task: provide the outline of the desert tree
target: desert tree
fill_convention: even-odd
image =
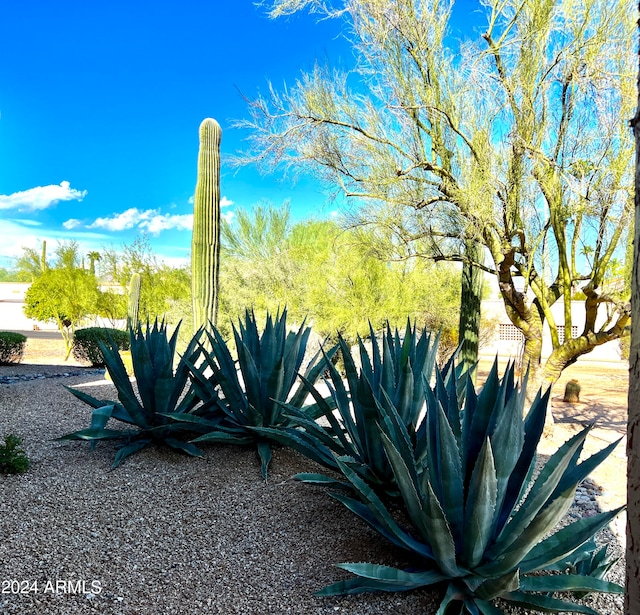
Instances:
[[[41,275],[47,269],[46,254],[46,241],[43,241],[41,250],[39,251],[31,247],[23,247],[21,255],[16,258],[14,266],[16,273],[16,277],[18,281],[27,282],[31,282]]]
[[[251,209],[238,209],[232,221],[224,220],[221,229],[222,239],[226,257],[258,261],[262,259],[269,258],[283,250],[291,230],[290,202],[286,201],[279,206],[274,206],[267,202],[260,202]]]
[[[58,243],[52,264],[42,267],[45,251],[42,251],[43,256],[28,248],[23,249],[22,262],[32,263],[35,273],[36,257],[40,268],[39,274],[34,277],[25,295],[25,304],[23,310],[26,316],[41,321],[55,323],[65,343],[65,360],[68,358],[72,349],[74,332],[86,319],[97,314],[100,297],[100,293],[95,276],[84,270],[80,265],[79,244],[73,240]]]
[[[62,267],[47,270],[35,279],[28,288],[25,297],[24,313],[27,317],[42,321],[55,323],[65,343],[65,361],[72,351],[74,331],[90,316],[96,314],[99,294],[95,276],[80,268],[72,268]]]
[[[259,313],[269,310],[273,312],[286,306],[292,319],[300,323],[304,318],[321,337],[334,336],[338,330],[346,339],[355,343],[357,335],[367,336],[370,323],[379,330],[387,320],[394,326],[404,327],[408,316],[420,326],[428,325],[432,329],[444,328],[442,337],[450,342],[458,313],[457,297],[460,285],[460,273],[446,263],[436,264],[423,260],[386,261],[370,248],[375,243],[367,236],[369,229],[343,229],[333,220],[305,220],[292,223],[287,203],[280,206],[260,203],[250,209],[237,209],[232,220],[222,224],[221,269],[222,284],[220,325],[223,329],[249,306]]]
[[[304,9],[344,20],[344,29],[355,50],[356,65],[347,72],[318,65],[280,92],[270,84],[267,92],[249,101],[251,117],[239,124],[250,129],[248,149],[242,158],[268,169],[312,170],[353,202],[352,223],[383,230],[401,259],[416,256],[467,263],[495,276],[508,317],[524,336],[524,359],[539,381],[555,382],[563,369],[596,347],[625,335],[630,321],[629,306],[611,278],[611,264],[629,226],[632,212],[632,142],[625,119],[633,114],[634,12],[629,0],[488,0],[479,7],[486,15],[485,30],[459,43],[451,22],[452,3],[435,0],[275,0],[268,5],[274,18]],[[584,325],[575,338],[558,330],[573,331],[572,299],[581,298]],[[548,360],[542,361],[542,339],[547,327],[554,347]],[[564,301],[563,319],[557,322],[551,306]]]
[[[53,267],[57,269],[71,269],[82,268],[82,258],[79,252],[79,244],[75,241],[62,241],[57,246],[55,250],[55,258]]]
[[[246,307],[250,307],[260,313],[269,310],[274,312],[286,305],[291,313],[296,311],[298,291],[295,287],[295,271],[289,258],[288,247],[292,226],[288,201],[278,206],[262,200],[249,209],[237,208],[231,221],[221,220],[221,269],[222,291],[220,295],[221,311],[225,316],[218,324],[224,329],[232,321],[243,314]]]

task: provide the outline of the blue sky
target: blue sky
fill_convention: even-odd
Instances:
[[[189,227],[196,173],[199,123],[206,117],[215,117],[223,127],[221,188],[226,215],[265,199],[277,205],[289,198],[293,217],[329,216],[336,206],[310,177],[295,183],[276,175],[261,177],[252,167],[232,168],[224,160],[241,149],[246,134],[229,124],[249,115],[239,91],[252,98],[271,80],[276,87],[292,81],[318,58],[346,67],[352,63],[352,50],[340,35],[339,21],[318,21],[307,13],[273,21],[251,0],[155,0],[113,0],[97,3],[80,0],[0,0],[1,13],[0,28],[0,266],[10,267],[23,246],[37,247],[43,238],[54,248],[58,240],[78,240],[82,252],[131,243],[140,232],[146,232],[155,250],[170,262],[188,257],[191,237]],[[461,4],[478,6],[472,0]]]
[[[251,168],[234,169],[224,159],[242,148],[243,131],[229,128],[231,121],[248,116],[246,105],[238,91],[252,97],[271,80],[277,85],[295,79],[301,69],[309,69],[317,57],[330,57],[332,62],[351,61],[351,50],[338,36],[339,24],[302,15],[272,21],[251,0],[167,1],[112,0],[106,4],[80,0],[20,0],[1,0],[0,50],[0,266],[10,266],[23,245],[35,246],[43,238],[53,247],[59,240],[76,239],[85,251],[129,243],[142,231],[146,231],[156,251],[171,259],[187,257],[190,245],[189,218],[193,207],[190,201],[195,186],[199,123],[206,117],[214,117],[222,124],[222,191],[226,213],[267,199],[277,205],[290,198],[293,216],[329,215],[332,205],[311,178],[295,185],[276,176],[262,178]]]

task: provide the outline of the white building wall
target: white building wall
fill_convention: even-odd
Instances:
[[[491,299],[482,301],[482,327],[481,334],[480,355],[484,357],[496,357],[494,356],[517,358],[522,349],[522,337],[512,324],[506,313],[502,299]],[[616,340],[597,347],[591,352],[582,356],[579,360],[592,361],[618,361],[622,359],[620,343]],[[584,302],[576,301],[571,305],[573,332],[574,336],[582,333],[585,321]],[[564,326],[564,302],[559,301],[551,307],[557,326]],[[545,322],[542,357],[547,358],[552,353],[552,346],[548,323]],[[601,312],[595,326],[601,326],[605,321],[605,315]],[[519,339],[504,339],[505,337],[517,338]],[[502,324],[502,340],[500,333]]]
[[[23,310],[25,294],[30,285],[29,283],[0,283],[0,331],[12,330],[17,331],[31,331],[36,329],[41,330],[57,331],[57,325],[53,322],[42,322],[26,317]],[[99,317],[94,319],[90,319],[82,326],[99,326],[110,327],[113,325],[107,320]],[[116,323],[116,325],[124,327],[123,323]]]
[[[27,283],[0,283],[0,330],[7,330],[28,331],[36,329],[47,330],[57,330],[56,323],[45,323],[26,317],[23,311],[25,294],[30,285]]]

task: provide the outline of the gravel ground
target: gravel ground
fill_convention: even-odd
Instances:
[[[334,581],[350,576],[332,565],[339,562],[360,561],[402,565],[402,555],[320,489],[290,481],[292,473],[316,470],[312,463],[284,448],[275,451],[267,484],[260,479],[258,458],[253,451],[233,446],[212,445],[205,448],[206,459],[194,459],[160,448],[148,448],[126,460],[116,471],[109,471],[116,450],[114,444],[100,443],[92,453],[84,442],[56,442],[54,438],[89,425],[90,408],[77,400],[61,385],[83,385],[83,389],[100,398],[113,397],[113,388],[98,375],[64,367],[24,366],[0,369],[0,377],[18,373],[44,375],[73,373],[65,377],[41,378],[0,385],[0,435],[13,432],[22,438],[32,464],[27,474],[0,478],[0,612],[15,614],[172,614],[176,613],[325,614],[433,614],[437,609],[437,596],[429,590],[395,594],[367,594],[343,598],[315,598],[313,592]],[[603,615],[623,614],[622,596],[598,595],[585,601]],[[570,515],[591,514],[596,511],[595,485],[586,482]],[[622,552],[611,532],[605,531],[598,537],[621,556]],[[624,567],[621,559],[609,579],[623,584]],[[27,594],[13,594],[11,581],[27,582]]]

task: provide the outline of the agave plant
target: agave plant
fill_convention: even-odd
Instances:
[[[576,575],[584,575],[594,577],[600,579],[604,579],[609,570],[618,562],[619,558],[612,557],[608,552],[605,545],[598,546],[593,536],[580,552],[557,562],[547,568],[547,570]],[[574,591],[574,596],[581,598],[592,592],[588,591],[581,592]]]
[[[202,452],[194,445],[175,438],[177,434],[185,431],[184,425],[168,418],[166,414],[183,415],[202,411],[202,407],[189,382],[189,371],[183,358],[179,361],[175,373],[173,368],[179,325],[169,339],[164,321],[160,325],[156,320],[152,327],[148,323],[144,332],[141,326],[129,329],[131,357],[138,391],[137,396],[115,342],[111,339],[108,345],[99,342],[107,370],[118,392],[118,401],[100,400],[72,387],[66,387],[76,397],[94,408],[90,427],[62,436],[61,440],[90,440],[93,448],[98,440],[119,440],[123,443],[114,460],[113,467],[117,467],[126,457],[140,450],[152,442],[162,443],[194,456],[203,456]],[[184,354],[193,355],[196,350],[199,336],[195,335]],[[128,425],[128,429],[113,429],[106,427],[111,419]]]
[[[580,457],[590,426],[568,440],[545,464],[534,479],[537,446],[542,433],[549,393],[539,394],[523,420],[524,388],[516,386],[512,364],[500,382],[496,363],[479,396],[468,378],[465,402],[461,410],[456,398],[456,387],[436,385],[428,395],[424,434],[427,454],[417,457],[401,414],[391,403],[377,405],[383,420],[378,422],[379,434],[398,487],[411,528],[403,528],[373,489],[354,468],[353,458],[340,457],[337,464],[359,497],[337,491],[332,494],[393,544],[412,554],[413,568],[403,569],[366,563],[338,564],[356,577],[327,586],[317,594],[323,596],[351,594],[369,591],[403,591],[428,586],[444,586],[444,595],[437,615],[464,613],[494,615],[503,612],[491,602],[497,597],[523,608],[598,614],[587,606],[553,596],[553,592],[622,592],[622,587],[600,579],[604,557],[594,553],[593,535],[618,515],[619,509],[576,521],[550,534],[572,503],[577,485],[616,447],[616,442],[581,462]],[[565,572],[548,576],[541,571]]]
[[[378,424],[382,419],[381,408],[393,405],[413,447],[421,446],[420,436],[425,404],[425,387],[429,388],[436,360],[438,335],[434,338],[424,330],[419,335],[408,320],[403,337],[387,323],[380,341],[370,326],[371,357],[362,339],[358,338],[361,369],[357,370],[356,363],[345,340],[339,335],[339,345],[346,373],[346,383],[334,365],[327,365],[331,403],[326,400],[306,381],[306,387],[315,399],[316,406],[324,420],[324,425],[309,417],[310,412],[287,405],[287,410],[296,423],[295,427],[276,431],[262,428],[257,431],[292,447],[330,470],[340,471],[337,457],[349,457],[349,466],[379,493],[395,497],[399,495],[392,467],[387,458]],[[296,480],[333,487],[351,487],[349,483],[318,473],[296,474]],[[452,361],[444,370],[446,381],[451,379]]]
[[[199,344],[198,351],[204,359],[199,363],[192,359],[185,359],[191,371],[195,392],[209,411],[202,415],[170,415],[174,420],[191,423],[206,432],[192,442],[212,441],[256,445],[261,462],[261,471],[265,480],[272,454],[270,441],[274,439],[253,429],[267,427],[275,431],[291,426],[294,422],[285,413],[278,401],[288,401],[288,407],[300,408],[308,396],[307,388],[299,383],[295,386],[304,358],[311,329],[302,324],[296,332],[287,332],[287,314],[286,309],[274,318],[267,314],[265,329],[260,335],[254,313],[246,310],[244,321],[239,320],[238,327],[232,326],[237,354],[237,364],[217,328],[207,331],[208,344]],[[319,352],[309,363],[304,374],[309,387],[317,380],[335,351],[331,350],[322,357]],[[310,414],[313,408],[307,408]]]

